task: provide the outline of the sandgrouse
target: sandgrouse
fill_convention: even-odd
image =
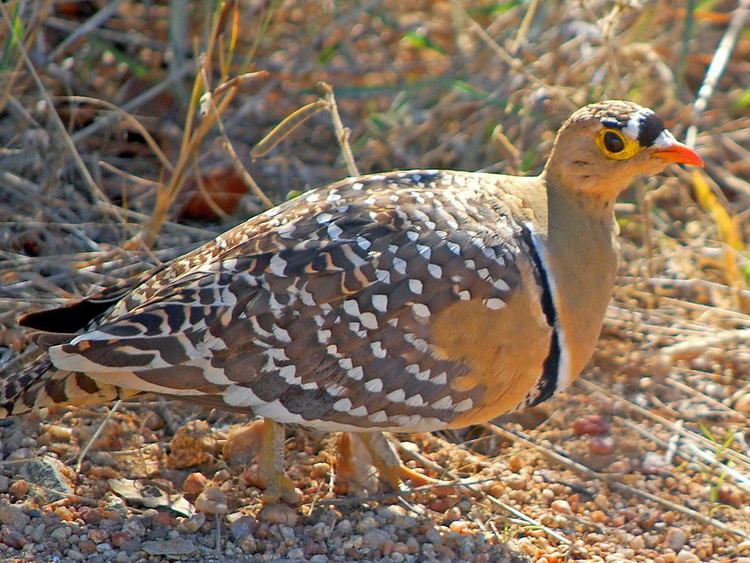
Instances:
[[[510,410],[540,403],[573,382],[592,355],[618,268],[614,199],[637,175],[658,173],[672,162],[702,166],[701,157],[674,138],[654,111],[626,101],[605,101],[578,109],[561,127],[543,172],[535,178],[436,170],[399,171],[346,179],[311,191],[255,217],[120,289],[107,291],[61,309],[28,314],[20,323],[43,332],[37,339],[46,352],[32,364],[0,383],[0,415],[8,416],[53,405],[98,403],[141,392],[151,392],[265,417],[259,471],[272,498],[294,499],[294,489],[283,468],[283,422],[324,430],[357,432],[388,483],[397,484],[403,469],[379,431],[429,431],[486,421]]]

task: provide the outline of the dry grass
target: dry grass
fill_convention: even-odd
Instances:
[[[618,205],[625,260],[597,355],[580,383],[545,406],[542,414],[523,431],[513,423],[443,436],[418,438],[425,456],[459,474],[499,479],[464,517],[469,530],[546,560],[612,556],[627,560],[675,560],[666,543],[670,528],[685,528],[688,549],[702,560],[728,560],[750,553],[750,455],[747,417],[750,412],[750,298],[746,241],[750,238],[750,38],[740,26],[748,1],[538,2],[423,1],[404,9],[399,1],[308,4],[294,1],[240,2],[207,14],[204,3],[186,3],[180,17],[163,3],[118,2],[7,2],[0,5],[0,368],[10,369],[28,353],[28,336],[13,324],[17,313],[58,304],[108,286],[177,255],[269,205],[358,169],[363,173],[399,168],[449,168],[531,174],[540,170],[557,127],[573,108],[593,100],[622,96],[656,109],[680,139],[688,135],[707,163],[703,174],[673,169],[668,176],[640,181]],[[613,447],[570,430],[575,421],[588,414],[599,414],[608,424]],[[450,518],[419,494],[433,520]],[[550,510],[552,499],[567,501],[573,512]],[[331,496],[324,483],[316,498]],[[334,100],[320,82],[333,86]]]

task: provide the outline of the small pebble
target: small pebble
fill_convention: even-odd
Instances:
[[[677,555],[676,560],[675,558],[675,563],[701,563],[701,559],[698,556],[691,552],[686,550],[681,550]]]
[[[745,393],[736,400],[734,405],[734,409],[743,414],[750,416],[750,393]]]
[[[358,523],[356,528],[358,532],[363,533],[367,532],[367,531],[378,527],[378,523],[376,519],[371,515],[367,515],[362,518]]]
[[[335,528],[337,535],[342,536],[346,536],[350,534],[353,529],[353,526],[350,520],[344,519],[337,524]]]
[[[159,414],[154,411],[148,411],[145,416],[145,418],[143,421],[144,426],[152,430],[159,430],[165,427],[165,421]]]
[[[430,510],[440,513],[444,513],[454,504],[453,500],[447,497],[441,497],[432,502],[429,506]]]
[[[600,510],[596,510],[591,513],[591,519],[595,522],[600,524],[604,524],[608,522],[609,518],[606,513]]]
[[[572,510],[570,505],[568,501],[560,499],[553,501],[550,506],[553,511],[562,514],[571,514]]]
[[[313,465],[310,475],[312,479],[319,479],[327,476],[330,472],[331,468],[330,464],[323,462],[318,462]]]
[[[604,434],[609,431],[609,424],[600,414],[594,414],[581,417],[575,420],[572,424],[572,429],[575,434],[580,435],[588,435],[592,436]]]
[[[168,467],[179,469],[195,466],[210,461],[216,448],[216,439],[210,425],[205,420],[191,420],[186,425],[179,428],[175,433],[170,442],[170,452],[167,458]]]
[[[298,517],[297,513],[289,506],[282,504],[267,504],[262,510],[260,514],[260,519],[271,524],[284,524],[292,527],[297,523]]]
[[[235,540],[239,540],[248,536],[252,536],[257,528],[258,524],[257,519],[244,515],[234,521],[230,526],[230,534]]]
[[[713,382],[708,382],[705,386],[704,393],[708,395],[720,400],[725,398],[727,395],[726,390],[724,386]]]
[[[0,503],[0,523],[10,526],[18,531],[22,531],[29,522],[30,518],[19,506],[10,504],[4,501]]]
[[[621,460],[618,460],[609,465],[606,472],[613,473],[629,473],[631,470],[631,465],[629,461],[625,459]]]
[[[103,542],[109,538],[109,533],[105,530],[98,528],[96,528],[88,531],[88,539],[97,544]]]
[[[186,494],[195,495],[199,495],[208,484],[208,480],[206,476],[199,472],[194,472],[187,476],[187,477],[183,483],[182,491]]]
[[[606,510],[610,509],[611,505],[609,499],[604,495],[600,493],[594,497],[594,504],[602,510]]]
[[[376,529],[370,529],[364,533],[364,545],[373,549],[381,550],[383,546],[390,538],[390,534],[384,530]]]
[[[111,535],[111,542],[115,547],[120,548],[128,542],[134,539],[128,533],[121,531],[114,531]]]
[[[195,504],[196,509],[199,511],[211,514],[225,514],[229,512],[228,501],[227,497],[223,491],[217,487],[212,486],[204,489],[196,499]]]
[[[409,536],[406,541],[406,546],[409,553],[414,554],[419,552],[420,547],[419,543],[414,536]]]
[[[409,549],[405,542],[397,542],[393,547],[393,552],[396,553],[403,554],[407,554],[409,551]]]
[[[513,475],[506,479],[505,482],[509,488],[516,490],[525,490],[528,486],[528,477],[521,475]]]
[[[78,513],[85,523],[91,525],[95,525],[101,522],[103,518],[102,514],[100,509],[97,509],[85,507]]]
[[[678,553],[684,546],[687,540],[686,533],[679,528],[671,528],[667,533],[666,538],[666,542],[669,548]]]
[[[65,506],[58,506],[54,512],[62,521],[70,522],[76,519],[76,514],[72,510]]]
[[[512,472],[516,473],[520,471],[524,464],[520,457],[516,455],[512,455],[508,461],[508,467]]]
[[[614,439],[610,436],[595,436],[590,439],[588,444],[589,450],[591,453],[603,455],[610,454],[614,451]]]
[[[50,537],[58,542],[63,545],[67,542],[70,537],[72,532],[71,528],[64,526],[60,526],[55,529],[49,534]]]
[[[252,536],[248,536],[239,541],[239,546],[241,550],[245,553],[251,554],[257,552],[258,546],[256,539]]]
[[[446,521],[452,521],[460,519],[462,516],[460,509],[456,506],[453,506],[447,510],[444,514],[446,518]],[[407,526],[410,527],[412,526]]]
[[[221,469],[214,474],[213,481],[216,483],[222,483],[230,479],[231,475],[229,471],[225,469]]]
[[[465,534],[470,533],[473,528],[470,523],[464,520],[457,520],[450,523],[449,528],[452,532],[455,532],[461,534]]]
[[[9,547],[16,549],[21,549],[29,542],[20,532],[8,527],[3,527],[0,531],[0,541]]]
[[[206,514],[203,512],[197,512],[197,513],[185,519],[179,524],[177,529],[181,532],[185,533],[190,534],[196,533],[206,521]]]
[[[17,498],[22,498],[27,494],[29,489],[29,485],[27,481],[23,479],[18,479],[9,486],[8,491],[11,495]]]
[[[736,486],[724,483],[718,489],[718,500],[723,503],[738,509],[747,504],[743,497],[743,493]]]
[[[251,464],[258,454],[260,450],[260,445],[262,441],[264,421],[255,421],[247,425],[231,430],[222,449],[222,454],[225,462],[230,465],[240,465],[245,466]]]
[[[437,529],[432,527],[425,531],[424,535],[426,540],[434,546],[442,544],[442,537]]]

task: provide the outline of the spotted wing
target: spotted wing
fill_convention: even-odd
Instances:
[[[431,327],[435,319],[460,301],[479,305],[478,314],[501,310],[523,278],[515,261],[520,251],[520,228],[506,209],[484,203],[480,191],[452,190],[456,178],[393,175],[364,182],[352,181],[314,192],[230,233],[183,259],[195,263],[148,285],[99,327],[49,351],[57,368],[89,374],[100,383],[189,397],[237,409],[244,409],[284,422],[297,422],[323,428],[430,428],[443,426],[472,407],[482,386],[451,386],[470,370],[463,358],[449,356],[435,340]]]

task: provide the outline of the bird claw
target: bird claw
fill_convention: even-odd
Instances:
[[[301,501],[302,495],[300,490],[296,488],[293,481],[286,475],[282,473],[277,473],[269,478],[263,479],[265,483],[263,494],[263,499],[267,502],[271,503],[282,502],[290,504],[297,504]]]
[[[433,478],[418,472],[403,464],[390,443],[382,433],[364,434],[343,433],[339,442],[340,464],[337,475],[346,482],[338,489],[360,496],[372,491],[374,482],[372,468],[377,470],[378,480],[384,490],[396,492],[407,490],[414,487],[428,486],[433,488],[431,492],[438,496],[445,496],[453,494],[469,494],[470,490],[466,486]],[[406,485],[407,480],[413,487]]]

